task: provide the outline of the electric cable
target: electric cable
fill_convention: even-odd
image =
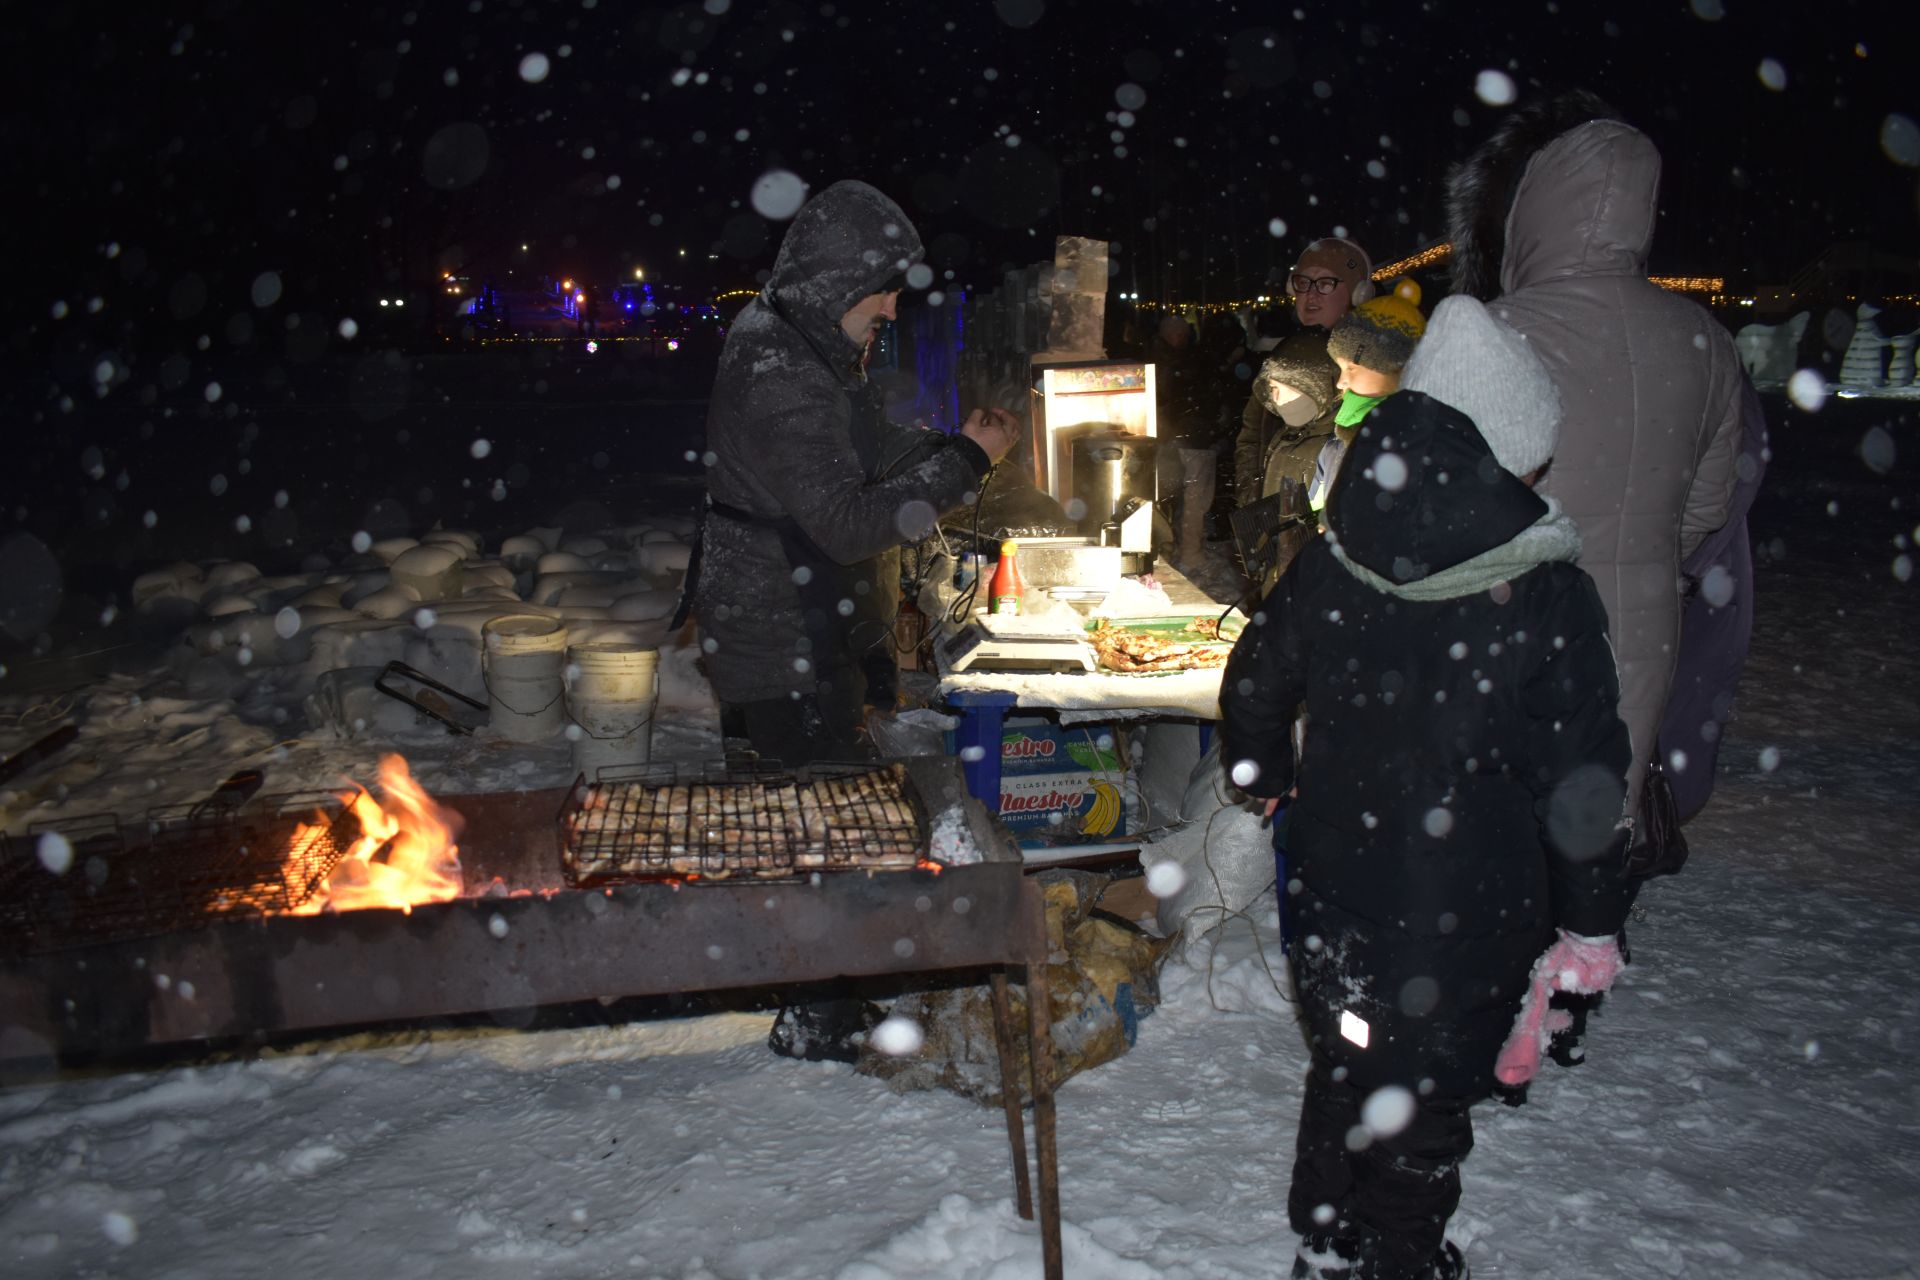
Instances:
[[[928,440],[904,451],[882,467],[877,477],[879,483],[889,479],[910,461],[924,460],[931,454],[923,454],[921,449],[951,447],[952,435],[928,429]],[[926,584],[930,563],[927,553],[928,537],[913,543],[914,556],[911,568],[904,576],[899,587],[916,606]],[[990,465],[988,471],[981,477],[973,511],[972,542],[978,543],[980,512],[987,485],[997,470],[997,465]],[[937,519],[931,530],[931,540],[937,540],[941,551],[955,561],[957,576],[959,560],[954,554]],[[888,637],[889,646],[896,655],[908,652],[896,631]],[[970,608],[974,593],[971,588],[964,599]],[[950,616],[951,620],[958,621],[968,615]]]
[[[998,469],[997,463],[982,478],[973,508],[971,529],[969,539],[975,558],[975,571],[973,579],[961,590],[948,610],[947,621],[956,624],[963,624],[971,618],[973,605],[978,596],[982,571],[979,558],[981,513],[987,488]]]
[[[1267,957],[1261,938],[1261,926],[1245,909],[1229,910],[1222,905],[1196,906],[1188,918],[1203,911],[1214,912],[1220,919],[1197,935],[1189,935],[1187,946],[1204,939],[1213,938],[1207,959],[1206,987],[1210,1004],[1218,1012],[1232,1012],[1221,1007],[1213,993],[1213,976],[1219,945],[1218,933],[1229,920],[1239,917],[1248,924],[1261,965],[1276,993],[1287,1004],[1297,1003],[1293,994],[1282,986]],[[1220,902],[1224,905],[1225,895],[1217,870],[1213,865],[1210,851],[1213,823],[1224,810],[1224,805],[1209,816],[1203,837],[1202,855]],[[1278,901],[1279,888],[1277,873],[1271,886],[1276,892],[1276,906],[1283,912],[1285,906]]]

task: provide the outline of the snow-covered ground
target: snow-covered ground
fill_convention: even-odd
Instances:
[[[1912,1277],[1920,1234],[1920,877],[1920,671],[1911,567],[1920,436],[1903,404],[1851,402],[1809,417],[1769,400],[1779,457],[1754,521],[1763,563],[1756,647],[1713,804],[1688,830],[1694,854],[1683,876],[1649,885],[1630,931],[1635,960],[1594,1026],[1584,1067],[1546,1070],[1525,1107],[1484,1106],[1453,1233],[1479,1277]],[[10,1276],[357,1277],[490,1276],[1008,1280],[1040,1274],[1036,1228],[1015,1218],[1001,1115],[944,1092],[901,1096],[840,1066],[776,1059],[765,1050],[766,1014],[727,1013],[545,1029],[407,1029],[232,1058],[38,1078],[0,1086],[0,1269]],[[1070,1081],[1059,1094],[1060,1166],[1070,1277],[1284,1277],[1293,1254],[1284,1201],[1304,1051],[1289,1020],[1271,896],[1244,923],[1187,944],[1162,971],[1163,1001],[1128,1056]],[[276,787],[370,776],[380,743],[307,739],[285,746],[271,723],[247,725],[162,673],[123,673],[73,694],[97,746],[91,773],[41,793],[38,816],[193,797],[238,765],[266,761]],[[568,770],[564,749],[529,756],[422,732],[404,744],[430,789],[553,785]],[[715,745],[690,667],[681,667],[663,753],[697,760]],[[16,694],[3,707],[17,717],[47,699]]]

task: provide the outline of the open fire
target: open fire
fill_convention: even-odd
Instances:
[[[295,910],[296,914],[394,907],[408,913],[415,904],[452,900],[462,893],[462,875],[455,841],[463,821],[459,814],[436,803],[412,776],[404,758],[396,754],[383,757],[378,770],[384,804],[360,786],[340,798],[358,824],[362,833],[345,852],[323,884]],[[329,838],[330,823],[300,824],[289,843],[288,866],[299,866],[309,845]]]

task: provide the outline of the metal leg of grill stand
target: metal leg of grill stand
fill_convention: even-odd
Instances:
[[[1003,1101],[1012,1156],[1017,1208],[1020,1218],[1027,1220],[1033,1219],[1032,1194],[1021,1103],[1022,1091],[1014,1045],[1014,1033],[1005,970],[995,970],[990,977],[991,998],[1000,1066]]]
[[[1062,1280],[1063,1272],[1053,1080],[1053,1054],[1050,1031],[1051,1013],[1044,955],[1027,965],[1027,984],[1029,1007],[1029,1056],[1031,1068],[1035,1139],[1039,1186],[1039,1223],[1042,1241],[1045,1280]]]

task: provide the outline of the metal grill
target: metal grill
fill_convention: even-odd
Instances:
[[[254,814],[208,817],[184,806],[155,810],[133,834],[112,815],[36,826],[23,838],[7,837],[0,851],[0,950],[32,952],[201,927],[216,920],[293,911],[311,899],[362,832],[358,819],[331,793],[277,796],[260,801]],[[71,857],[43,856],[42,836],[52,834],[63,842]]]
[[[903,765],[816,766],[793,772],[710,767],[691,771],[673,765],[577,780],[560,815],[560,840],[566,877],[575,885],[656,879],[780,878],[819,871],[906,868],[922,863],[926,851],[924,809]]]

